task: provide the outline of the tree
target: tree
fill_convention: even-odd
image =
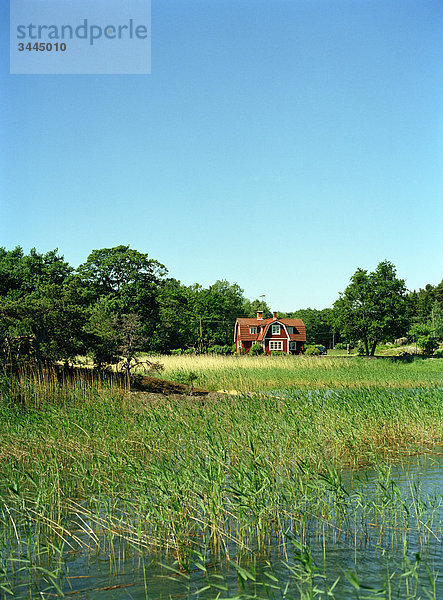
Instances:
[[[332,346],[334,329],[331,323],[332,317],[332,309],[327,308],[322,310],[308,308],[306,309],[301,309],[292,313],[287,313],[287,317],[302,319],[305,325],[307,334],[307,342],[310,344],[321,344],[327,348]]]
[[[267,303],[260,299],[256,299],[251,302],[248,300],[245,301],[245,306],[244,310],[247,317],[255,318],[258,311],[263,311],[263,318],[267,319],[272,317],[272,313]]]
[[[443,341],[443,303],[436,300],[434,303],[432,308],[430,324],[432,328],[433,334],[438,341]]]
[[[150,341],[159,320],[159,309],[158,294],[162,279],[167,271],[165,266],[130,247],[121,245],[116,247],[93,250],[84,264],[80,265],[77,271],[79,277],[92,295],[93,301],[90,311],[90,320],[86,330],[93,335],[92,350],[99,362],[115,362],[118,349],[117,339],[113,332],[113,325],[125,315],[137,315],[139,330],[137,334],[140,339],[144,339],[143,350],[150,350]],[[100,314],[103,318],[100,323]]]
[[[80,283],[73,275],[73,270],[55,250],[42,255],[34,249],[27,255],[18,247],[11,251],[0,248],[0,338],[9,340],[9,345],[16,339],[22,337],[32,337],[37,362],[70,359],[84,349],[83,327],[86,319],[85,310],[87,299],[85,292]]]
[[[163,352],[173,349],[184,348],[188,346],[195,346],[197,342],[198,329],[195,316],[192,312],[189,289],[177,280],[172,278],[167,278],[162,281],[158,290],[159,318],[154,332],[150,340],[150,346],[152,350]]]
[[[415,343],[421,349],[423,354],[430,355],[438,347],[438,343],[436,338],[431,324],[425,324],[417,323],[412,326],[407,333],[408,338]]]
[[[395,266],[387,260],[379,263],[375,271],[371,273],[360,268],[353,274],[349,285],[334,304],[333,313],[333,322],[343,335],[353,341],[361,340],[364,345],[366,356],[374,355],[377,343],[381,341],[393,341],[396,337],[400,337],[407,330],[406,302],[405,297],[406,291],[404,279],[397,279]]]

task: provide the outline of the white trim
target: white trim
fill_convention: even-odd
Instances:
[[[258,330],[258,326],[251,326],[250,324],[249,329],[249,333],[252,334],[257,334]]]
[[[269,342],[269,350],[272,351],[283,351],[283,340],[274,340],[270,339]],[[271,347],[271,345],[275,345],[277,344],[280,346],[278,347]]]
[[[279,323],[272,323],[272,327],[271,332],[272,335],[280,335],[281,331],[281,324]],[[274,331],[274,327],[278,327],[278,331]]]

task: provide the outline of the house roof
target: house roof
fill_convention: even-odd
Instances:
[[[293,319],[289,318],[277,319],[272,318],[268,319],[246,318],[237,318],[236,327],[239,326],[239,337],[238,339],[246,341],[262,340],[267,330],[268,326],[274,323],[279,323],[285,326],[291,326],[295,328],[295,333],[289,335],[289,339],[292,341],[306,341],[306,331],[304,323],[301,319]],[[257,329],[257,334],[251,334],[249,329],[252,325],[262,330]]]

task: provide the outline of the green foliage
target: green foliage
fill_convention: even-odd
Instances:
[[[410,342],[415,342],[419,336],[430,336],[432,332],[430,325],[417,323],[410,328],[407,333],[407,337]]]
[[[20,247],[12,251],[0,250],[0,338],[10,338],[12,346],[17,336],[30,336],[34,339],[36,360],[41,361],[63,359],[68,359],[85,350],[85,338],[83,327],[86,319],[85,308],[89,300],[87,292],[78,280],[73,274],[73,270],[55,250],[44,254],[40,254],[33,248],[29,255],[25,255]]]
[[[440,317],[443,310],[443,279],[439,284],[435,286],[427,284],[424,289],[415,290],[409,293],[407,297],[407,309],[409,320],[415,322],[422,324],[430,324],[434,327],[440,327]],[[436,330],[435,335],[440,335]]]
[[[363,356],[366,354],[366,350],[365,346],[363,342],[359,341],[356,346],[357,354],[359,356]]]
[[[307,346],[305,350],[305,356],[317,356],[321,354],[320,350],[318,347],[314,346]]]
[[[305,325],[309,344],[321,344],[327,348],[332,346],[334,335],[334,328],[332,316],[332,309],[328,308],[321,310],[306,308],[290,313],[286,313],[285,316],[292,318],[297,318],[302,319]],[[335,339],[339,339],[338,333]]]
[[[261,344],[256,343],[252,345],[249,352],[250,357],[251,356],[256,356],[264,354],[264,350]]]
[[[394,265],[387,260],[379,264],[374,272],[369,273],[359,267],[351,278],[351,282],[334,304],[333,319],[335,325],[345,337],[354,340],[361,340],[364,345],[366,355],[374,355],[377,342],[383,340],[392,341],[405,332],[407,324],[405,293],[406,295],[405,280],[397,279]]]
[[[229,355],[233,354],[233,349],[235,352],[235,344],[234,346],[232,345],[227,344],[223,345],[215,345],[211,346],[207,349],[207,353],[209,354],[224,355]]]
[[[422,350],[423,354],[429,355],[432,354],[435,349],[438,348],[438,342],[433,336],[429,335],[421,335],[417,337],[417,346]]]
[[[244,298],[243,291],[238,284],[220,280],[206,288],[198,284],[187,286],[172,278],[166,278],[166,268],[146,254],[122,245],[117,247],[94,250],[76,272],[55,250],[42,254],[33,249],[26,256],[20,246],[10,251],[0,248],[0,339],[10,338],[12,347],[35,344],[35,355],[39,361],[72,360],[79,355],[91,355],[97,365],[118,363],[124,353],[148,352],[167,353],[180,348],[194,348],[201,352],[228,354],[232,352],[232,333],[236,317],[247,316],[255,317],[257,310],[263,310],[263,318],[271,317],[270,307],[261,299],[250,301]],[[424,289],[404,297],[404,282],[396,278],[394,266],[385,261],[372,274],[359,269],[333,309],[318,310],[309,308],[286,314],[278,313],[281,317],[301,318],[305,322],[309,344],[331,346],[333,342],[362,340],[366,354],[374,352],[377,341],[392,339],[405,331],[405,320],[427,326],[426,333],[414,333],[414,341],[421,335],[430,335],[438,340],[443,339],[443,282],[436,286],[427,285]],[[122,341],[122,323],[128,319],[137,326],[131,334],[132,343]]]
[[[338,350],[347,350],[347,344],[344,342],[340,342],[335,344],[335,349]]]
[[[130,357],[139,351],[152,349],[149,343],[159,318],[159,307],[157,297],[157,290],[166,271],[165,267],[146,255],[123,245],[93,251],[85,262],[78,269],[78,275],[84,286],[88,289],[93,300],[89,309],[89,319],[85,329],[91,336],[91,349],[98,365],[102,363],[116,363],[122,355],[128,368]]]
[[[432,306],[432,309],[430,317],[429,324],[433,330],[433,334],[439,341],[443,342],[443,303],[436,300]]]
[[[247,300],[244,301],[244,313],[236,316],[244,316],[252,318],[256,317],[258,311],[263,311],[263,318],[267,319],[272,317],[272,312],[270,308],[264,300],[257,299],[251,302]]]

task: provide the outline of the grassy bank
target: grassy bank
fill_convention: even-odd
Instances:
[[[96,384],[85,387],[82,383],[65,385],[52,381],[28,380],[4,380],[0,410],[0,434],[2,442],[0,456],[2,493],[34,494],[38,490],[39,500],[57,511],[64,499],[99,494],[146,494],[151,484],[157,489],[168,489],[165,508],[181,498],[186,506],[196,501],[197,485],[202,485],[201,494],[205,497],[209,492],[204,486],[224,488],[227,473],[252,474],[267,482],[291,477],[296,464],[305,464],[315,470],[347,464],[354,467],[376,461],[383,456],[432,447],[443,442],[443,399],[441,390],[425,388],[413,390],[377,389],[294,391],[276,397],[263,395],[228,397],[224,396],[201,399],[187,397],[171,399],[124,392],[120,389]],[[208,469],[219,478],[216,483],[206,479]],[[263,486],[267,493],[272,493],[273,485]]]
[[[194,385],[212,390],[234,390],[242,392],[292,388],[302,389],[388,387],[397,388],[409,388],[421,386],[443,386],[443,359],[417,359],[411,362],[358,358],[278,356],[269,357],[229,356],[204,356],[159,356],[154,358],[164,365],[164,370],[161,376],[166,379],[187,383],[192,381]]]
[[[313,530],[326,539],[339,535],[351,540],[378,523],[382,531],[395,531],[390,524],[409,517],[414,505],[400,504],[392,489],[386,501],[387,481],[380,481],[380,498],[365,498],[346,491],[340,476],[342,466],[359,467],[399,458],[406,454],[430,450],[443,442],[443,399],[441,390],[429,388],[405,389],[380,389],[292,390],[274,395],[213,396],[203,399],[188,397],[165,398],[127,392],[117,387],[78,382],[30,379],[2,379],[0,409],[0,543],[0,589],[11,591],[23,568],[29,576],[29,597],[35,597],[35,581],[44,580],[53,593],[67,578],[61,558],[71,553],[104,554],[115,572],[120,557],[134,552],[174,556],[184,569],[193,552],[232,559],[255,555],[278,544],[284,554],[294,538],[302,549]],[[375,541],[385,534],[378,530],[364,534]],[[428,539],[434,523],[426,521]]]

